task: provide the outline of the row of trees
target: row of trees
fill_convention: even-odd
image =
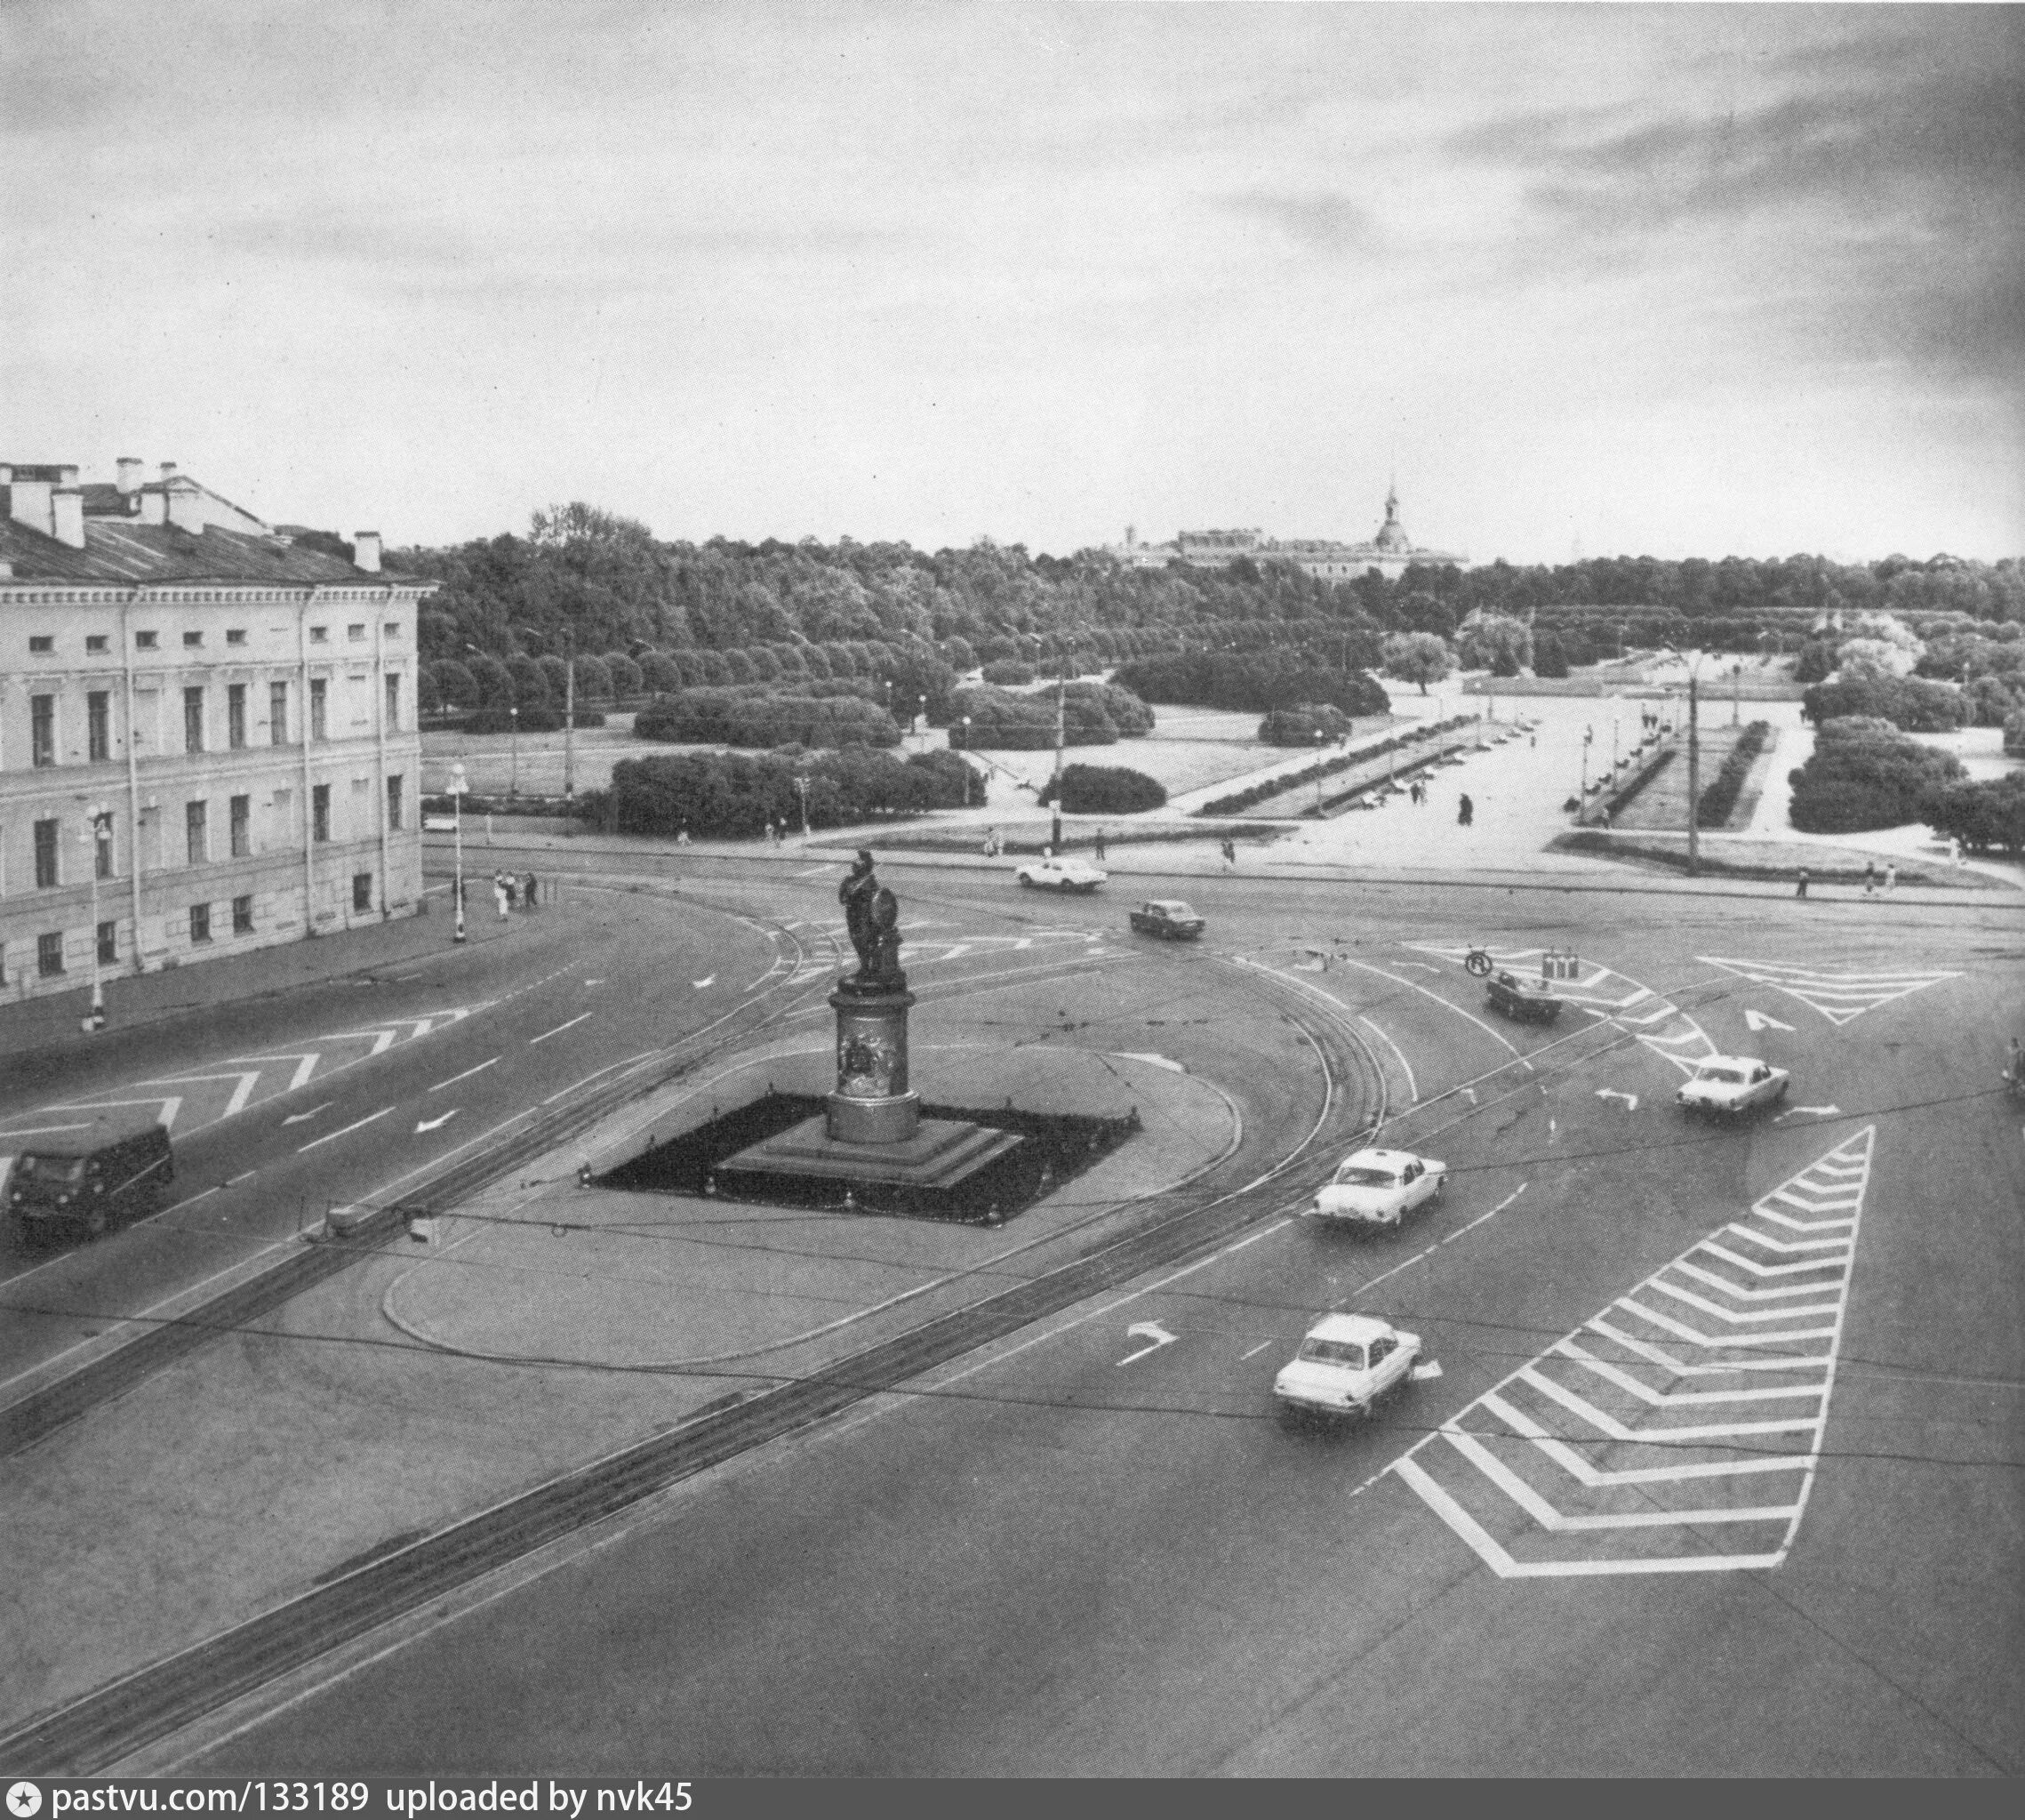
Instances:
[[[984,785],[955,754],[937,750],[902,758],[858,744],[837,751],[660,755],[621,761],[614,766],[611,788],[585,798],[585,810],[602,828],[621,832],[724,838],[754,838],[773,828],[797,828],[804,809],[810,828],[828,828],[984,801]]]

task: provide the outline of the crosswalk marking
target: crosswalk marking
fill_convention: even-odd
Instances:
[[[1725,1224],[1476,1399],[1389,1467],[1501,1579],[1728,1571],[1781,1566],[1797,1536],[1821,1458],[1876,1129],[1869,1126],[1760,1198],[1745,1218]],[[1847,1218],[1799,1223],[1773,1203],[1846,1210]],[[1837,1236],[1793,1239],[1781,1233],[1798,1223],[1833,1224]]]
[[[1838,1027],[1869,1011],[1935,984],[1962,976],[1958,972],[1895,969],[1872,972],[1821,969],[1739,958],[1701,956],[1696,958],[1779,990],[1804,1003]]]

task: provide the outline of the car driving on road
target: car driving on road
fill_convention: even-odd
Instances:
[[[1108,873],[1094,865],[1075,857],[1049,857],[1021,862],[1015,870],[1015,877],[1021,886],[1069,892],[1093,893],[1108,879]]]
[[[1134,932],[1172,940],[1192,940],[1200,937],[1205,926],[1205,919],[1195,912],[1186,902],[1179,901],[1146,901],[1129,913],[1130,926]]]
[[[1518,1021],[1555,1022],[1560,1014],[1563,1004],[1546,982],[1519,976],[1508,970],[1500,970],[1487,982],[1486,1004],[1501,1014]]]
[[[1352,1153],[1339,1167],[1332,1179],[1318,1191],[1311,1208],[1313,1215],[1333,1221],[1397,1228],[1410,1210],[1438,1202],[1445,1189],[1446,1164],[1402,1151],[1367,1147]]]
[[[1752,1057],[1714,1055],[1701,1061],[1695,1074],[1677,1091],[1676,1103],[1688,1112],[1733,1118],[1783,1101],[1790,1086],[1789,1072]]]
[[[1317,1320],[1304,1337],[1295,1357],[1276,1375],[1274,1394],[1283,1422],[1311,1417],[1339,1420],[1367,1416],[1381,1399],[1405,1384],[1422,1350],[1421,1336],[1396,1328],[1386,1319],[1368,1315],[1330,1314]]]

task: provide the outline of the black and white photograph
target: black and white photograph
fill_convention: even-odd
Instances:
[[[2019,5],[1084,0],[4,0],[0,65],[0,1774],[10,1820],[171,1802],[238,1816],[756,1814],[764,1784],[877,1783],[900,1814],[951,1784],[1277,1780],[1333,1804],[1352,1779],[2015,1778],[2025,1764],[2025,19]]]

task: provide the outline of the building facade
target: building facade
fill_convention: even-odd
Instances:
[[[75,467],[0,463],[0,998],[68,990],[91,981],[217,958],[417,912],[421,898],[416,676],[416,604],[435,584],[380,571],[378,533],[358,533],[348,560],[335,538],[291,539],[165,463],[155,481],[122,459],[117,483],[79,486]]]
[[[1173,561],[1201,568],[1225,568],[1240,559],[1288,561],[1310,575],[1331,581],[1349,581],[1375,569],[1388,579],[1396,579],[1412,565],[1468,565],[1467,555],[1413,544],[1399,519],[1396,485],[1387,495],[1384,523],[1368,541],[1351,543],[1319,539],[1274,539],[1256,528],[1179,532],[1172,543],[1142,544],[1129,526],[1124,544],[1112,546],[1111,552],[1130,567],[1158,567]]]

